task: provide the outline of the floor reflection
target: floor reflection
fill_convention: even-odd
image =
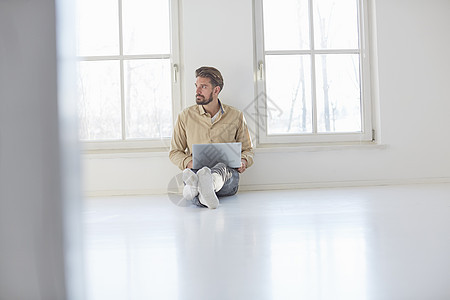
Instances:
[[[450,251],[450,184],[438,186],[379,187],[375,188],[256,192],[244,193],[223,199],[218,209],[212,210],[189,206],[180,206],[167,196],[89,199],[86,204],[84,230],[87,300],[138,300],[143,299],[212,300],[287,300],[291,299],[332,300],[450,299],[450,261],[447,256]]]
[[[164,216],[164,209],[155,215],[154,208],[148,207],[146,199],[139,199],[126,200],[121,199],[95,200],[90,203],[90,209],[86,212],[85,241],[85,261],[87,293],[87,300],[111,300],[168,299],[178,299],[178,269],[176,243],[173,231],[174,225],[170,226]]]
[[[362,300],[367,299],[367,277],[366,236],[368,232],[364,214],[353,214],[343,209],[335,208],[332,214],[325,212],[321,215],[319,211],[309,213],[306,209],[298,215],[292,215],[284,217],[282,222],[271,226],[270,250],[272,295],[274,299],[342,299],[349,300],[354,299]],[[359,201],[352,204],[352,209],[355,209],[354,205],[365,206],[365,201]],[[363,207],[359,207],[360,211],[364,211]]]

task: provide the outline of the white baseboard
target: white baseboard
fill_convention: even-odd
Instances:
[[[84,196],[89,198],[98,197],[124,196],[137,196],[158,195],[162,195],[167,194],[167,189],[138,189],[128,190],[124,189],[122,190],[98,190],[86,191],[84,192]]]
[[[446,177],[441,178],[425,178],[403,179],[375,180],[347,181],[319,182],[310,182],[296,183],[278,184],[244,185],[239,187],[239,191],[254,191],[277,190],[309,189],[331,188],[348,187],[380,186],[406,185],[425,184],[431,184],[450,183],[450,178]]]
[[[438,178],[423,178],[401,179],[372,180],[350,181],[317,182],[288,183],[284,184],[258,184],[242,185],[239,187],[239,191],[256,191],[279,190],[310,189],[328,188],[351,187],[378,186],[408,185],[423,184],[429,184],[450,183],[450,177],[440,177]],[[85,191],[84,195],[87,197],[100,197],[123,196],[135,196],[158,195],[168,194],[167,188],[161,189],[137,189],[129,190],[125,189],[117,190],[101,190]]]

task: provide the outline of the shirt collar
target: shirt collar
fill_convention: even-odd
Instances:
[[[206,112],[204,108],[203,109],[203,105],[198,105],[199,109],[199,111],[201,115],[206,114]],[[220,106],[220,110],[223,115],[225,112],[225,110],[219,98],[218,101]]]
[[[223,106],[219,98],[218,100],[220,107],[221,113],[224,114],[225,112],[225,108],[224,110]]]

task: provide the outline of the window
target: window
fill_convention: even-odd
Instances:
[[[129,147],[138,145],[142,147],[153,146],[162,146],[162,140],[170,138],[172,131],[173,117],[179,108],[172,99],[179,99],[179,86],[177,80],[178,49],[177,12],[176,1],[166,0],[77,0],[77,45],[78,67],[79,125],[80,141],[95,142],[94,148]]]
[[[286,0],[281,3],[276,0],[256,0],[256,43],[259,77],[257,82],[258,92],[259,143],[307,143],[372,141],[372,135],[368,31],[368,13],[364,0]]]

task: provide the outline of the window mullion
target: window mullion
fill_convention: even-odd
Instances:
[[[361,133],[365,133],[367,129],[366,126],[366,116],[364,112],[367,111],[365,107],[366,105],[365,100],[364,102],[365,96],[365,90],[364,92],[365,87],[363,79],[364,65],[363,57],[365,56],[364,49],[365,51],[365,43],[364,39],[365,37],[363,33],[364,26],[362,22],[362,6],[361,1],[357,1],[357,13],[358,31],[358,35],[359,57],[359,63],[360,97],[360,104],[361,126]]]
[[[367,62],[368,56],[367,37],[365,33],[368,32],[365,22],[368,18],[364,17],[365,15],[365,7],[362,0],[357,1],[358,22],[359,50],[360,48],[359,59],[360,82],[361,116],[361,132],[366,135],[369,130],[372,131],[371,113],[371,109],[366,99],[370,99],[370,86],[365,83],[370,81],[370,75],[367,71]],[[374,141],[374,138],[371,140]]]
[[[124,53],[123,48],[123,27],[122,0],[118,0],[119,16],[119,50],[120,60],[119,58],[120,66],[120,86],[121,96],[120,94],[121,102],[121,130],[122,140],[126,140],[126,122],[125,99],[124,76],[124,61],[123,57]]]
[[[315,134],[318,132],[318,121],[317,110],[316,87],[316,75],[315,52],[314,27],[313,4],[313,0],[309,0],[309,31],[310,37],[311,59],[311,93],[312,101],[311,105],[312,109],[312,133]]]

